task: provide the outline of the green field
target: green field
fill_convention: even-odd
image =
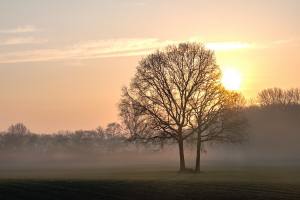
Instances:
[[[11,199],[144,199],[237,199],[260,199],[264,200],[269,199],[300,199],[300,170],[293,168],[284,168],[280,167],[266,168],[233,169],[227,168],[223,170],[217,169],[208,169],[204,172],[200,174],[178,174],[175,169],[168,168],[164,169],[139,167],[122,169],[118,168],[113,169],[86,169],[60,170],[50,169],[36,170],[32,169],[24,170],[0,170],[0,200]]]

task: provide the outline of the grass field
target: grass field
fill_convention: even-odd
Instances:
[[[219,169],[208,169],[204,172],[200,174],[178,174],[175,169],[165,168],[167,169],[138,167],[122,169],[117,168],[103,169],[90,169],[56,170],[52,169],[34,170],[0,170],[0,200],[13,199],[119,199],[194,199],[259,199],[263,200],[270,199],[300,199],[300,170],[293,168],[274,167],[266,168],[233,169],[227,168],[223,170]]]

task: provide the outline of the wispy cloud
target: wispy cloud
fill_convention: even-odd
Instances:
[[[0,63],[9,63],[30,62],[53,61],[68,59],[92,59],[108,57],[132,56],[143,55],[169,44],[172,44],[176,41],[163,41],[153,38],[147,38],[145,39],[122,39],[102,40],[81,42],[71,46],[55,49],[42,49],[26,51],[19,52],[15,52],[0,54]]]
[[[280,45],[286,45],[288,44],[299,45],[300,41],[300,38],[298,37],[293,37],[295,38],[282,39],[274,41],[266,45],[268,47],[272,47]]]
[[[10,34],[25,33],[31,33],[39,31],[40,30],[35,27],[36,26],[29,25],[25,25],[27,26],[22,26],[11,29],[0,30],[0,33],[5,34]]]
[[[126,38],[122,39],[100,40],[89,41],[85,41],[77,43],[76,44],[60,48],[50,49],[37,49],[28,51],[4,53],[5,54],[0,54],[0,64],[7,63],[34,62],[54,61],[63,60],[76,60],[92,59],[110,57],[133,56],[145,55],[156,50],[171,44],[176,44],[182,41],[177,40],[162,40],[155,38],[143,38],[129,39]],[[231,41],[229,42],[210,42],[206,43],[207,48],[217,51],[232,51],[246,49],[255,49],[264,48],[268,46],[271,47],[270,44],[275,45],[275,43],[282,44],[282,42],[272,42],[266,45],[262,44],[259,45],[254,43],[244,42],[239,42]],[[200,42],[202,41],[197,39],[193,38],[186,41],[195,42]],[[14,41],[17,43],[22,41]]]
[[[31,44],[40,44],[48,42],[46,41],[48,40],[38,38],[30,37],[10,37],[12,38],[8,38],[0,40],[0,46],[16,45]]]
[[[216,51],[232,51],[236,50],[253,48],[256,46],[255,44],[247,42],[233,41],[224,41],[220,42],[206,42],[205,44],[207,48]],[[192,37],[187,41],[194,42],[204,42],[202,41],[204,40],[199,37]]]
[[[208,48],[217,51],[227,51],[240,49],[244,49],[253,48],[254,46],[253,44],[240,42],[209,42],[211,43],[207,43],[206,46]]]

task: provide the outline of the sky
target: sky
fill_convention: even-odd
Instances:
[[[300,11],[300,0],[270,0],[266,1],[256,0],[247,1],[233,0],[222,1],[214,0],[110,0],[0,0],[0,130],[5,130],[11,123],[22,122],[34,132],[51,133],[60,130],[93,129],[100,125],[104,127],[107,123],[119,120],[117,105],[120,98],[121,88],[129,84],[139,60],[146,55],[167,45],[187,41],[204,43],[209,48],[215,50],[217,62],[222,69],[235,69],[241,73],[241,92],[248,98],[253,98],[260,90],[270,87],[300,87]]]

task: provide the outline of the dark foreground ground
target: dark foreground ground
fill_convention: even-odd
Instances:
[[[179,174],[174,170],[169,169],[163,170],[154,169],[149,171],[141,168],[132,169],[96,169],[50,170],[0,170],[0,200],[13,199],[50,199],[68,199],[72,200],[81,199],[107,199],[111,200],[118,199],[178,199],[182,200],[187,199],[233,199],[252,200],[259,199],[263,200],[274,199],[284,199],[293,200],[300,199],[300,171],[296,168],[259,168],[247,169],[207,170],[199,175],[191,174]]]

